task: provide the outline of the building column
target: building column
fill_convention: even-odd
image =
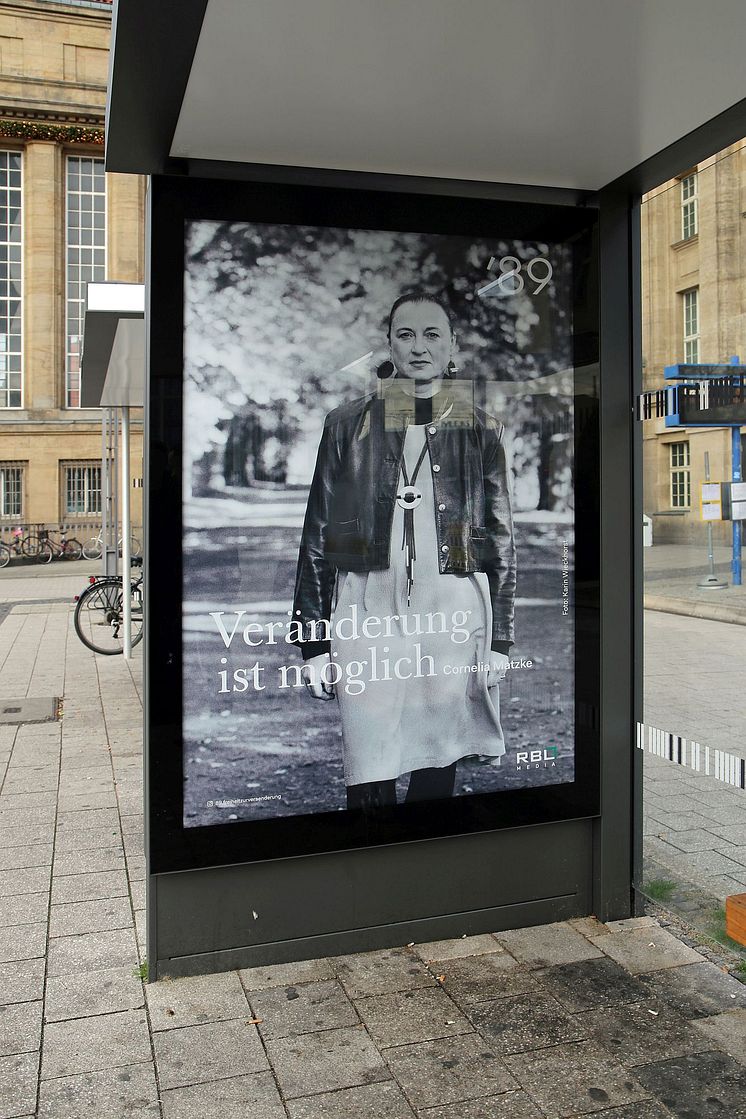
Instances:
[[[64,333],[61,319],[63,306],[64,264],[57,246],[64,244],[62,164],[61,148],[55,143],[47,141],[30,141],[24,149],[24,281],[24,404],[26,409],[42,410],[59,408],[62,404]]]
[[[145,179],[139,176],[112,173],[106,175],[107,208],[107,280],[142,284],[144,273],[144,230],[141,218],[144,208]]]

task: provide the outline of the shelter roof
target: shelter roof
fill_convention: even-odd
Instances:
[[[375,172],[397,175],[537,185],[593,192],[615,182],[644,190],[746,134],[742,59],[746,40],[746,6],[739,0],[498,0],[305,0],[117,0],[108,111],[107,168],[112,171],[165,172],[173,160],[188,160],[190,173],[202,161]]]

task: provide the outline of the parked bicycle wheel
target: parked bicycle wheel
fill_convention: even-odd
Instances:
[[[7,566],[11,557],[11,550],[4,544],[0,544],[0,568]]]
[[[36,534],[29,534],[21,540],[20,546],[23,555],[32,558],[38,558],[42,548],[48,541],[44,540]]]
[[[79,541],[75,538],[66,539],[61,557],[72,560],[81,560],[83,553],[83,548]]]
[[[54,554],[54,550],[51,542],[48,540],[41,542],[39,549],[35,554],[36,561],[44,565],[50,563]]]
[[[142,546],[140,541],[136,536],[132,535],[130,539],[130,557],[138,557],[141,553]],[[118,549],[119,558],[122,556],[122,541],[120,538]]]
[[[90,539],[83,547],[83,556],[89,560],[96,560],[100,558],[102,553],[102,541],[100,536],[97,536]]]
[[[123,654],[124,639],[122,580],[117,578],[100,579],[84,590],[79,597],[74,614],[74,623],[76,632],[81,641],[92,651],[106,655]],[[142,640],[143,617],[141,588],[139,584],[131,584],[130,592],[132,597],[132,646]]]

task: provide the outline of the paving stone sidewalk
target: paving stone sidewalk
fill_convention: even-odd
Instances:
[[[717,546],[713,549],[714,568],[719,580],[728,585],[717,589],[699,587],[698,582],[710,572],[706,545],[666,544],[643,548],[644,584],[644,603],[646,609],[737,624],[746,625],[746,585],[734,585],[731,570],[732,548]]]
[[[535,1119],[594,1114],[614,1119],[746,1117],[746,987],[648,917],[604,926],[590,917],[554,925],[363,954],[147,984],[140,979],[144,949],[140,662],[93,656],[73,635],[71,612],[59,607],[76,576],[66,576],[26,592],[0,625],[0,699],[63,697],[62,720],[0,727],[0,1119],[120,1119],[245,1119]]]
[[[746,721],[746,691],[736,684],[746,663],[746,630],[744,626],[665,613],[645,611],[645,723],[715,748],[746,758],[743,728]],[[647,753],[644,759],[645,856],[651,865],[647,876],[696,886],[710,901],[689,898],[683,908],[707,910],[722,904],[727,896],[746,892],[746,792],[730,787],[719,780]]]
[[[738,684],[746,658],[746,586],[733,586],[731,570],[732,549],[721,545],[714,548],[715,571],[728,586],[714,591],[696,586],[709,568],[704,545],[656,545],[643,549],[645,582],[645,723],[746,759],[743,729],[746,718],[746,692]],[[644,765],[644,790],[646,879],[677,884],[671,899],[680,913],[689,914],[698,927],[713,926],[713,915],[729,895],[746,892],[746,793],[646,753]]]

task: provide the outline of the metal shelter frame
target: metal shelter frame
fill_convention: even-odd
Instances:
[[[568,188],[560,141],[547,153],[544,176],[533,184],[437,177],[418,169],[416,151],[405,170],[340,162],[332,169],[312,167],[285,149],[274,162],[252,162],[253,148],[233,158],[207,158],[197,145],[185,154],[173,149],[190,81],[204,60],[202,49],[213,18],[246,18],[253,8],[222,6],[209,0],[118,1],[107,116],[107,170],[155,175],[176,185],[194,178],[284,184],[538,202],[597,208],[599,214],[600,372],[600,525],[601,705],[597,713],[601,739],[601,812],[600,816],[357,850],[270,860],[216,861],[211,865],[161,872],[153,847],[154,821],[145,810],[148,857],[148,956],[151,978],[274,962],[552,920],[591,911],[604,921],[632,914],[642,855],[642,753],[635,749],[635,725],[642,715],[642,430],[633,415],[641,386],[640,203],[642,194],[746,135],[746,100],[736,100],[731,70],[721,69],[720,102],[707,101],[709,118],[683,113],[673,97],[651,105],[650,87],[622,75],[616,86],[600,77],[596,93],[612,109],[621,96],[626,119],[639,127],[639,156],[619,173],[602,177]],[[574,0],[561,11],[587,47],[584,57],[557,59],[562,89],[573,94],[573,75],[583,82],[588,58],[608,60],[615,51],[604,22],[587,21],[597,5]],[[146,626],[146,796],[163,763],[163,740],[151,735],[163,680],[169,679],[166,649],[152,658]],[[675,59],[691,100],[713,89],[712,70],[696,64],[702,41],[696,34]],[[159,219],[151,200],[147,281],[150,291],[163,270],[159,254],[184,249],[159,242]],[[615,13],[628,26],[664,18],[651,0],[635,0]],[[168,423],[168,386],[153,380],[151,433]],[[548,100],[540,84],[531,92],[533,111],[522,144],[535,144],[531,121],[540,135]],[[537,0],[536,5],[502,5],[506,21],[512,13],[556,15],[555,0]],[[159,347],[158,323],[150,321],[148,334],[154,370],[174,357]],[[744,25],[744,10],[733,0],[717,0],[717,13]],[[328,59],[346,58],[343,27],[333,28]],[[704,31],[714,42],[723,31],[714,8],[706,13]],[[701,5],[687,0],[676,24],[703,19]],[[587,147],[608,138],[608,121],[599,113],[598,134],[581,137]],[[285,95],[287,69],[277,64],[278,101]],[[564,129],[573,129],[573,115],[553,105]],[[462,905],[456,912],[451,884],[457,882]],[[160,306],[168,310],[181,295],[174,291]]]

